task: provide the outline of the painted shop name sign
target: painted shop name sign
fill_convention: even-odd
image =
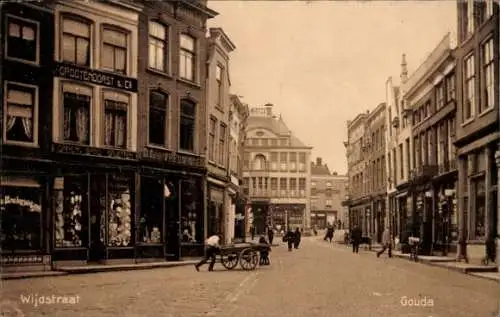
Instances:
[[[173,164],[191,166],[202,167],[204,166],[204,162],[203,158],[195,156],[187,155],[186,154],[169,152],[160,151],[148,148],[144,153],[144,158],[152,160],[162,161]]]
[[[118,149],[114,149],[98,148],[73,144],[65,144],[53,143],[53,151],[58,153],[80,155],[99,156],[110,157],[122,159],[136,160],[136,153]]]
[[[89,69],[69,64],[56,62],[55,67],[55,76],[69,79],[91,83],[103,86],[125,90],[132,92],[137,92],[138,88],[138,83],[136,79],[117,75]]]

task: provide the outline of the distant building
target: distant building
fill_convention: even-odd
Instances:
[[[347,176],[339,175],[335,172],[330,172],[327,164],[322,162],[322,158],[318,157],[315,162],[311,162],[311,190],[310,197],[311,219],[311,227],[315,226],[319,229],[324,229],[326,226],[334,224],[341,228],[345,220],[344,217],[344,208],[341,203],[345,196],[346,192],[346,184],[348,180]]]
[[[281,118],[273,113],[272,104],[250,109],[250,115],[247,122],[244,164],[244,185],[250,199],[250,213],[257,233],[264,233],[270,224],[279,230],[289,227],[293,229],[297,227],[306,229],[310,227],[309,197],[310,193],[310,167],[309,163],[312,147],[306,145],[296,137]]]

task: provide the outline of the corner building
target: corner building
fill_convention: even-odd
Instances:
[[[282,118],[273,113],[272,104],[268,104],[262,107],[251,108],[247,124],[244,163],[244,184],[249,196],[249,206],[251,210],[248,217],[253,218],[252,224],[255,228],[257,234],[264,233],[270,225],[278,231],[299,228],[306,230],[310,228],[310,211],[309,207],[310,195],[310,166],[309,162],[312,147],[306,145],[298,139],[286,125]]]

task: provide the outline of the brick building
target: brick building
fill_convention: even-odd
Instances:
[[[494,153],[498,150],[499,134],[499,46],[499,9],[498,2],[490,0],[480,2],[470,1],[459,1],[457,5],[458,21],[457,81],[457,123],[455,144],[457,148],[458,160],[458,185],[459,237],[468,241],[469,247],[469,253],[484,255],[484,243],[488,237],[498,234],[498,167],[495,163]]]
[[[334,172],[331,172],[326,163],[322,163],[322,158],[317,157],[316,162],[311,162],[311,190],[310,197],[311,219],[311,227],[315,227],[319,229],[324,229],[328,225],[335,225],[339,228],[343,226],[344,218],[342,202],[346,194],[346,189],[347,177]]]

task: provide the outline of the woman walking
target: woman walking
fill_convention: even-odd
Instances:
[[[300,232],[299,228],[296,228],[294,235],[294,248],[297,249],[298,249],[299,246],[301,241],[301,230]]]

